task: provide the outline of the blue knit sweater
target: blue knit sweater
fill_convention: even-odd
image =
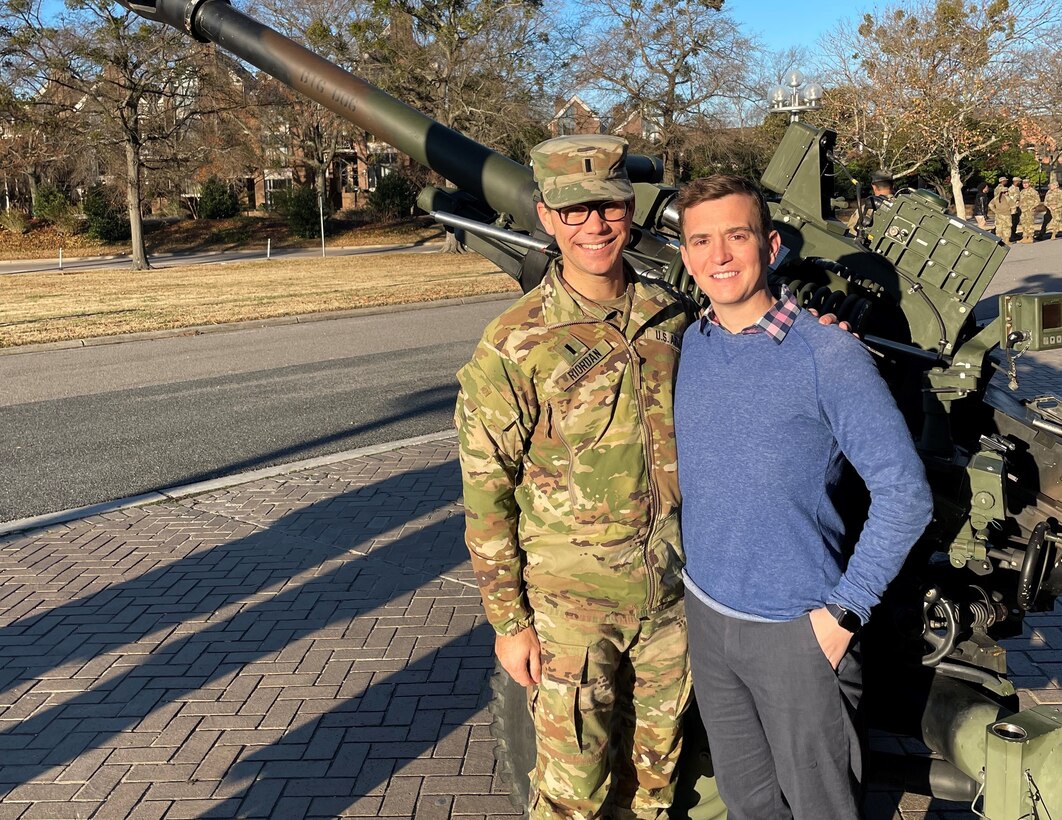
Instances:
[[[713,600],[732,610],[770,620],[789,620],[828,603],[837,603],[859,614],[864,623],[932,516],[932,497],[909,431],[875,365],[857,339],[802,312],[780,344],[766,333],[732,334],[717,325],[694,323],[684,335],[675,402],[675,415],[687,580]],[[844,525],[832,501],[846,456],[870,489],[870,514],[846,567],[843,553]]]

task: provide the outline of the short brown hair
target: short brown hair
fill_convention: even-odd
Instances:
[[[684,217],[686,210],[704,202],[713,201],[735,194],[748,196],[756,203],[760,218],[760,229],[762,237],[766,240],[773,228],[767,201],[761,189],[755,182],[740,176],[719,174],[692,180],[683,186],[676,197],[675,204],[678,211],[681,240],[685,243],[684,226]]]

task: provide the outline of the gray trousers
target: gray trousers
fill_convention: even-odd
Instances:
[[[717,613],[690,593],[685,598],[689,631],[689,643],[696,700],[706,730],[720,794],[727,806],[729,820],[851,820],[859,817],[859,784],[862,772],[861,745],[854,718],[862,688],[858,650],[852,647],[834,672],[819,646],[806,615],[792,621],[766,623],[740,620]]]

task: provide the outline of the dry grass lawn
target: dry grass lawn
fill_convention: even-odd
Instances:
[[[475,253],[459,255],[435,254],[395,254],[264,261],[160,268],[144,272],[104,269],[70,273],[27,274],[0,276],[0,347],[5,347],[127,333],[243,321],[300,314],[407,303],[489,293],[519,292],[515,281]]]

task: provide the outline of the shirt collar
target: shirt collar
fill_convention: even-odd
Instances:
[[[676,300],[665,289],[646,281],[625,263],[628,281],[633,283],[629,313],[624,334],[631,339],[661,312],[675,310]],[[553,260],[540,286],[543,305],[543,321],[547,326],[598,319],[587,314],[561,281],[561,260]]]
[[[778,299],[756,323],[739,331],[744,335],[766,332],[778,345],[782,343],[801,309],[796,298],[785,283],[779,287]],[[700,320],[699,331],[707,336],[712,326],[722,327],[713,309],[709,306]]]

